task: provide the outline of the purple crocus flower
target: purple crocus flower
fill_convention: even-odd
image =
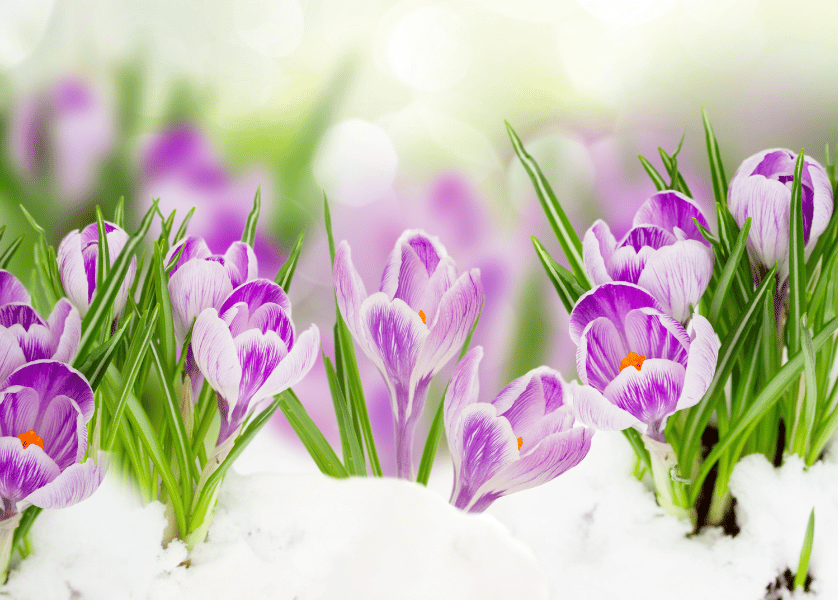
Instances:
[[[98,227],[95,222],[80,230],[75,230],[67,234],[58,247],[57,260],[59,273],[65,292],[83,318],[87,312],[97,288],[97,265],[99,249],[98,242]],[[110,264],[113,265],[128,240],[128,234],[114,223],[105,222],[106,234]],[[118,315],[123,309],[136,273],[136,258],[132,258],[125,280],[122,284],[114,302],[114,316]]]
[[[575,414],[570,402],[570,388],[557,371],[545,366],[534,369],[507,385],[492,402],[479,402],[478,366],[483,356],[482,347],[478,346],[468,352],[455,368],[445,397],[444,422],[454,468],[454,485],[450,501],[458,508],[472,512],[483,512],[496,498],[546,483],[579,463],[588,454],[594,430],[586,427],[574,427]]]
[[[458,277],[455,265],[438,239],[420,230],[406,230],[398,240],[385,267],[379,292],[368,296],[363,283],[352,262],[349,244],[343,240],[336,253],[333,273],[338,306],[355,341],[376,365],[386,381],[395,418],[396,459],[398,477],[412,479],[412,442],[415,425],[421,413],[430,380],[459,350],[479,313],[483,294],[479,269],[474,269]]]
[[[20,170],[32,179],[53,178],[58,189],[60,200],[70,205],[76,205],[85,200],[91,192],[103,163],[115,146],[116,130],[112,108],[98,89],[79,78],[67,77],[57,82],[44,92],[25,98],[17,107],[13,115],[10,130],[10,143],[11,155]]]
[[[677,411],[694,405],[700,401],[713,378],[720,344],[709,322],[702,316],[694,314],[690,322],[691,334],[676,320],[663,312],[659,303],[648,291],[629,283],[615,282],[598,286],[581,297],[570,316],[570,334],[577,347],[577,372],[583,384],[574,391],[576,409],[583,423],[604,430],[621,430],[635,425],[650,438],[663,442],[663,433],[667,417]]]
[[[66,298],[62,298],[56,304],[50,317],[45,321],[34,308],[26,304],[16,302],[0,305],[0,386],[13,371],[25,363],[43,359],[49,359],[69,363],[75,357],[80,340],[81,320],[79,313]]]
[[[4,270],[0,270],[0,306],[12,303],[16,303],[31,304],[31,298],[25,287],[12,273]]]
[[[710,244],[702,237],[694,219],[707,228],[707,220],[699,208],[686,195],[670,190],[657,193],[643,203],[635,215],[632,228],[618,244],[605,221],[597,220],[585,234],[583,248],[585,267],[595,285],[616,281],[624,281],[637,284],[650,292],[658,301],[666,313],[683,323],[690,315],[690,306],[697,303],[710,281],[714,260]]]
[[[752,220],[747,246],[752,265],[757,269],[769,270],[777,261],[779,284],[783,283],[789,275],[788,253],[789,241],[791,190],[797,154],[787,149],[770,149],[751,156],[742,163],[730,183],[728,194],[728,206],[738,225],[742,227],[749,216]],[[805,251],[808,255],[827,226],[833,211],[833,195],[829,179],[823,167],[813,158],[805,155],[802,173],[802,211]]]
[[[169,264],[182,246],[183,251],[177,263],[171,272],[168,286],[173,312],[175,331],[178,342],[182,343],[194,319],[205,309],[210,307],[218,308],[224,300],[235,288],[248,281],[255,279],[258,273],[257,262],[253,249],[245,243],[240,241],[232,243],[224,255],[212,254],[204,239],[194,236],[189,236],[173,244],[165,259],[165,264]]]
[[[39,360],[24,365],[10,375],[0,394],[0,521],[13,517],[29,505],[45,508],[62,508],[84,500],[98,488],[106,470],[105,455],[100,453],[97,459],[81,462],[87,451],[87,422],[91,419],[94,409],[94,396],[89,384],[79,372],[65,364],[50,360]]]
[[[219,309],[212,307],[204,309],[196,320],[191,343],[196,364],[201,373],[217,392],[221,419],[221,428],[217,444],[221,444],[237,431],[249,414],[262,411],[273,396],[294,385],[310,371],[317,357],[319,342],[319,329],[314,325],[295,339],[290,302],[280,286],[267,279],[256,279],[238,286],[224,300]]]

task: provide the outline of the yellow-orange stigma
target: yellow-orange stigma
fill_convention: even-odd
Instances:
[[[423,324],[426,324],[426,318],[425,313],[421,310],[419,310],[418,313],[421,318],[423,322]]]
[[[640,372],[642,364],[646,359],[646,357],[630,351],[628,357],[623,359],[621,362],[620,371],[630,366],[634,367]]]
[[[518,443],[518,449],[520,452],[521,447],[523,443],[523,439],[524,438],[520,437],[517,439]]]
[[[28,448],[29,444],[35,444],[39,446],[43,449],[44,445],[42,438],[38,436],[34,430],[29,430],[24,433],[20,434],[16,437],[21,440],[24,449]]]

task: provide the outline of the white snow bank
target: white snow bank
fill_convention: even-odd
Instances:
[[[103,600],[130,598],[205,600],[209,598],[298,599],[335,599],[466,600],[499,597],[547,600],[548,583],[531,550],[516,540],[493,517],[469,515],[456,510],[437,494],[417,485],[394,479],[333,480],[320,475],[261,475],[245,477],[231,472],[224,483],[207,542],[192,553],[190,568],[176,566],[186,557],[182,544],[174,543],[165,551],[158,546],[164,527],[163,506],[155,503],[142,510],[119,498],[119,487],[109,482],[88,501],[70,510],[45,512],[32,529],[36,552],[12,570],[5,593],[18,600],[68,599]]]

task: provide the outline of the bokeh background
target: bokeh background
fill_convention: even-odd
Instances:
[[[347,239],[368,290],[377,288],[386,257],[403,228],[420,227],[440,238],[461,269],[480,267],[486,290],[486,307],[474,340],[486,348],[480,376],[487,396],[536,365],[548,364],[573,377],[573,348],[566,331],[566,315],[536,260],[529,235],[537,235],[557,259],[561,254],[527,178],[514,156],[503,122],[509,120],[539,162],[580,234],[597,218],[605,218],[619,236],[628,228],[635,209],[655,190],[636,158],[640,153],[659,166],[658,145],[671,153],[685,135],[679,166],[699,204],[712,208],[700,108],[705,106],[712,120],[729,176],[744,158],[766,147],[802,148],[821,161],[825,144],[836,142],[838,86],[838,2],[763,0],[406,0],[399,3],[381,0],[0,0],[0,224],[7,225],[5,243],[24,232],[27,237],[10,270],[30,283],[33,232],[17,206],[22,203],[44,227],[55,246],[68,231],[92,222],[97,202],[110,215],[120,196],[125,196],[130,230],[155,196],[166,213],[198,207],[189,232],[204,236],[216,253],[239,237],[257,186],[261,186],[263,210],[256,246],[261,276],[272,278],[299,234],[305,232],[304,251],[290,292],[298,329],[317,322],[330,355],[334,306],[322,216],[323,192],[330,198],[336,240]],[[390,407],[379,375],[363,357],[359,358],[384,467],[392,472]],[[320,360],[296,391],[333,443],[338,435]],[[431,389],[426,412],[433,413],[452,364]],[[275,416],[275,432],[294,443],[284,416]]]

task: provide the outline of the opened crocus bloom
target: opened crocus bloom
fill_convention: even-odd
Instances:
[[[445,397],[444,420],[448,443],[454,466],[454,485],[450,502],[459,508],[472,512],[483,512],[496,498],[546,483],[579,463],[588,453],[594,430],[586,427],[574,427],[575,414],[570,402],[571,396],[569,387],[558,372],[548,367],[540,367],[513,381],[491,402],[479,402],[478,367],[484,351],[478,346],[469,351],[455,368]]]
[[[778,262],[778,280],[781,285],[789,275],[788,255],[789,243],[791,191],[797,154],[787,149],[770,149],[761,152],[745,160],[731,180],[728,192],[728,206],[738,225],[742,227],[748,216],[752,219],[747,246],[752,265],[758,270],[767,271]],[[833,210],[832,188],[825,170],[815,159],[805,156],[802,172],[802,214],[805,251],[808,255],[827,226]]]
[[[61,508],[77,503],[91,495],[100,485],[106,469],[105,455],[101,453],[93,460],[82,461],[87,451],[87,423],[94,413],[94,396],[89,384],[79,372],[58,361],[41,360],[26,364],[12,373],[0,393],[0,520],[11,518],[30,505],[46,508]]]
[[[385,267],[379,292],[368,296],[363,282],[352,264],[349,244],[343,240],[335,254],[334,279],[338,306],[355,341],[375,364],[386,381],[394,413],[397,473],[400,478],[412,479],[412,444],[415,425],[422,411],[430,380],[461,348],[479,313],[483,296],[479,270],[474,269],[458,277],[455,265],[438,239],[420,230],[407,230],[398,239]]]
[[[17,367],[29,362],[42,359],[51,359],[62,362],[71,362],[75,356],[79,346],[81,330],[81,319],[79,313],[66,298],[62,298],[56,304],[51,315],[45,321],[34,308],[22,302],[16,301],[0,305],[0,386]],[[23,296],[20,291],[23,287],[12,275],[0,270],[0,298],[23,300]]]
[[[669,190],[655,194],[642,205],[635,215],[632,228],[618,244],[608,225],[598,219],[585,234],[583,248],[585,266],[595,286],[617,280],[634,283],[647,290],[656,298],[665,312],[684,324],[690,313],[690,306],[697,303],[710,281],[714,260],[710,244],[701,235],[693,219],[707,229],[708,223],[700,209],[688,197],[678,192]]]
[[[222,444],[240,427],[248,415],[261,411],[275,395],[294,385],[310,371],[316,360],[319,342],[319,330],[314,324],[296,339],[292,322],[290,301],[280,286],[270,280],[256,279],[239,286],[223,301],[219,309],[205,308],[197,318],[192,337],[192,349],[197,367],[218,395],[221,423],[218,444]]]
[[[667,417],[678,410],[692,406],[700,401],[713,378],[720,344],[710,323],[702,316],[694,314],[690,322],[690,333],[676,320],[662,311],[662,307],[648,291],[629,283],[617,282],[598,286],[581,297],[570,316],[570,334],[577,347],[577,372],[584,385],[576,388],[574,406],[583,422],[598,429],[619,430],[634,426],[652,439],[662,442]]]
[[[79,231],[75,230],[67,234],[59,245],[57,256],[58,269],[65,292],[83,318],[86,314],[93,299],[98,284],[97,265],[99,250],[98,225],[94,223]],[[106,235],[110,264],[113,265],[129,238],[126,232],[112,223],[105,222]],[[114,302],[114,316],[118,315],[123,309],[136,272],[136,258],[132,258],[125,280],[122,284]]]
[[[168,287],[172,306],[175,331],[178,342],[182,343],[194,319],[205,309],[210,307],[218,308],[224,300],[235,288],[248,281],[255,279],[258,273],[256,258],[252,248],[244,242],[233,242],[224,255],[213,254],[201,237],[189,236],[174,244],[164,260],[167,266],[182,247],[183,249],[177,263],[171,272]]]

